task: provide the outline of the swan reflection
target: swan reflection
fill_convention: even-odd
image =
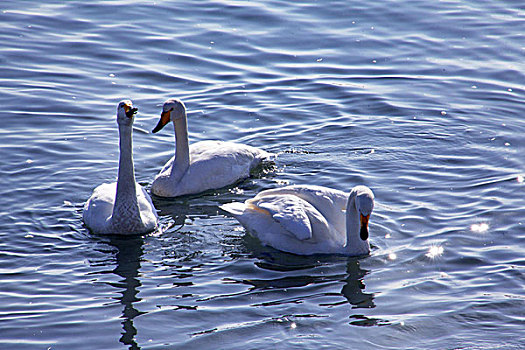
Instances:
[[[356,260],[349,260],[347,267],[347,276],[345,280],[345,284],[340,292],[347,300],[349,304],[353,306],[353,308],[375,308],[374,299],[374,293],[364,293],[365,285],[363,279],[368,272],[368,270],[361,269],[359,262],[356,258]]]
[[[137,297],[138,289],[141,285],[138,275],[141,265],[140,263],[143,252],[143,238],[137,238],[135,239],[113,239],[110,243],[118,249],[116,256],[117,265],[113,272],[117,275],[123,278],[120,284],[122,297],[118,298],[123,306],[122,319],[123,332],[119,342],[129,346],[129,349],[139,349],[135,339],[137,332],[132,320],[143,313],[134,308],[134,303],[139,302],[141,299]]]
[[[142,237],[121,237],[116,236],[112,237],[105,237],[101,238],[101,242],[110,246],[116,249],[115,257],[116,267],[111,271],[106,271],[120,277],[116,282],[108,282],[109,285],[117,289],[120,296],[114,298],[123,305],[121,320],[123,330],[119,341],[130,349],[137,350],[140,348],[135,339],[137,332],[133,322],[134,318],[144,313],[134,308],[134,303],[141,301],[141,299],[137,297],[141,283],[138,277],[141,266],[141,260],[143,253],[143,246],[144,242]]]
[[[376,308],[375,294],[365,292],[366,288],[364,280],[369,271],[361,267],[359,258],[346,258],[346,274],[335,274],[313,273],[313,271],[321,269],[325,266],[332,267],[334,257],[302,257],[284,254],[273,254],[267,250],[260,255],[266,257],[254,264],[260,268],[276,272],[284,273],[286,275],[273,279],[252,279],[233,282],[250,285],[252,287],[243,293],[253,293],[268,290],[282,289],[287,295],[276,300],[268,300],[252,306],[271,306],[289,303],[302,303],[307,299],[332,298],[338,295],[345,299],[334,302],[320,302],[318,306],[333,308],[347,304],[351,306],[351,310]],[[389,321],[352,312],[349,316],[349,324],[356,326],[377,326],[389,324]],[[343,281],[343,285],[339,293],[332,293],[328,292],[303,294],[305,289],[315,285],[337,284]],[[299,271],[304,271],[300,275],[292,274]],[[318,313],[319,318],[323,312],[321,308]],[[227,282],[232,283],[232,279]]]

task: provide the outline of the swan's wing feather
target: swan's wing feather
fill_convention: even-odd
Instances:
[[[346,232],[345,224],[346,220],[345,215],[346,206],[348,201],[348,193],[338,190],[321,186],[311,185],[294,185],[278,188],[265,190],[259,193],[255,198],[261,198],[269,196],[282,195],[286,195],[295,196],[307,202],[315,209],[307,212],[314,213],[316,218],[324,219],[336,228],[337,231]]]
[[[292,185],[279,188],[265,190],[259,193],[256,197],[268,196],[266,195],[288,194],[297,196],[308,202],[318,209],[337,207],[338,210],[345,210],[348,199],[348,193],[338,190],[321,186],[311,185]]]
[[[209,140],[194,143],[190,145],[190,151],[193,156],[205,155],[205,157],[209,157],[209,152],[213,155],[219,154],[219,155],[242,154],[246,155],[251,159],[255,159],[259,160],[266,158],[271,158],[273,154],[249,145],[232,142]]]
[[[278,223],[288,232],[294,235],[299,240],[306,240],[312,238],[312,227],[308,213],[313,209],[308,203],[294,196],[277,196],[273,198],[267,198],[263,201],[251,203],[259,208],[267,211],[272,217]]]
[[[190,151],[192,162],[215,162],[215,166],[221,168],[223,172],[231,174],[231,176],[239,178],[248,177],[251,170],[259,164],[262,160],[271,158],[271,154],[263,150],[247,145],[232,142],[214,141],[202,141],[194,144],[190,145]]]
[[[113,206],[115,200],[116,190],[116,183],[103,183],[94,189],[92,194],[89,199],[90,202],[94,204],[106,203],[107,204]]]
[[[136,185],[137,197],[137,201],[139,206],[139,210],[141,214],[142,221],[146,227],[156,227],[158,222],[158,215],[155,207],[150,196],[144,187],[137,183]]]
[[[172,165],[173,167],[173,161],[174,163],[175,156],[172,156],[165,164],[161,170],[160,170],[159,174],[162,174],[166,172],[171,169]]]
[[[113,209],[116,192],[116,183],[104,183],[95,188],[92,194],[85,204],[83,214],[83,220],[90,229],[96,232],[104,232],[108,223],[108,219],[111,217]]]
[[[265,152],[249,146],[227,142],[213,141],[202,141],[190,146],[190,153],[191,163],[183,177],[176,186],[177,191],[183,194],[199,193],[207,190],[225,187],[250,176],[250,171],[261,161],[258,157],[258,152]]]

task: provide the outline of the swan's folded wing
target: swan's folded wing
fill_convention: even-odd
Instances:
[[[250,204],[255,205],[261,209],[268,211],[272,218],[280,224],[283,228],[294,236],[299,240],[306,240],[312,238],[312,226],[307,212],[312,209],[310,204],[297,197],[293,196],[277,196],[273,197],[265,197],[263,200]]]
[[[150,226],[156,227],[158,222],[158,215],[155,207],[150,196],[144,187],[137,183],[136,182],[136,187],[137,199],[139,207],[140,212],[144,223],[146,224],[147,219],[147,225]]]

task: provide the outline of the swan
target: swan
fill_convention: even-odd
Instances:
[[[324,254],[338,254],[350,256],[366,255],[370,252],[368,224],[374,205],[374,194],[367,186],[356,186],[349,193],[321,186],[305,185],[293,185],[280,188],[265,190],[243,203],[235,202],[222,205],[220,208],[232,214],[247,230],[251,234],[256,237],[264,244],[282,251],[301,255]]]
[[[156,229],[158,224],[158,217],[151,199],[146,190],[135,181],[132,151],[132,126],[137,110],[129,100],[123,100],[117,105],[117,120],[119,131],[119,142],[120,152],[117,182],[102,184],[95,188],[91,196],[85,204],[83,214],[83,219],[88,228],[94,233],[103,234],[142,234],[150,232]]]
[[[188,141],[187,118],[185,105],[182,101],[172,98],[164,102],[160,120],[152,132],[156,133],[172,120],[175,128],[176,147],[175,155],[167,162],[152,183],[151,192],[158,196],[165,197],[175,197],[203,192],[207,190],[225,187],[250,176],[250,171],[263,161],[270,158],[273,154],[254,147],[237,143],[217,141],[202,141],[189,145]]]

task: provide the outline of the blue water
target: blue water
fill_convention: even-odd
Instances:
[[[0,183],[0,349],[525,349],[525,141],[525,7],[522,1],[476,0],[354,2],[350,1],[96,1],[3,1],[0,5]],[[279,154],[274,171],[204,195],[174,200],[155,199],[163,231],[131,240],[91,235],[81,221],[83,204],[98,184],[116,179],[118,145],[115,112],[118,101],[129,97],[139,109],[134,131],[134,155],[137,180],[146,187],[174,151],[172,130],[149,134],[159,118],[160,104],[169,97],[180,97],[188,107],[190,141],[217,139],[244,142]],[[273,251],[247,235],[238,222],[217,207],[224,203],[244,200],[263,190],[289,184],[317,184],[347,191],[357,183],[372,187],[378,200],[370,223],[372,251],[369,257],[351,258],[333,256],[303,257]]]

